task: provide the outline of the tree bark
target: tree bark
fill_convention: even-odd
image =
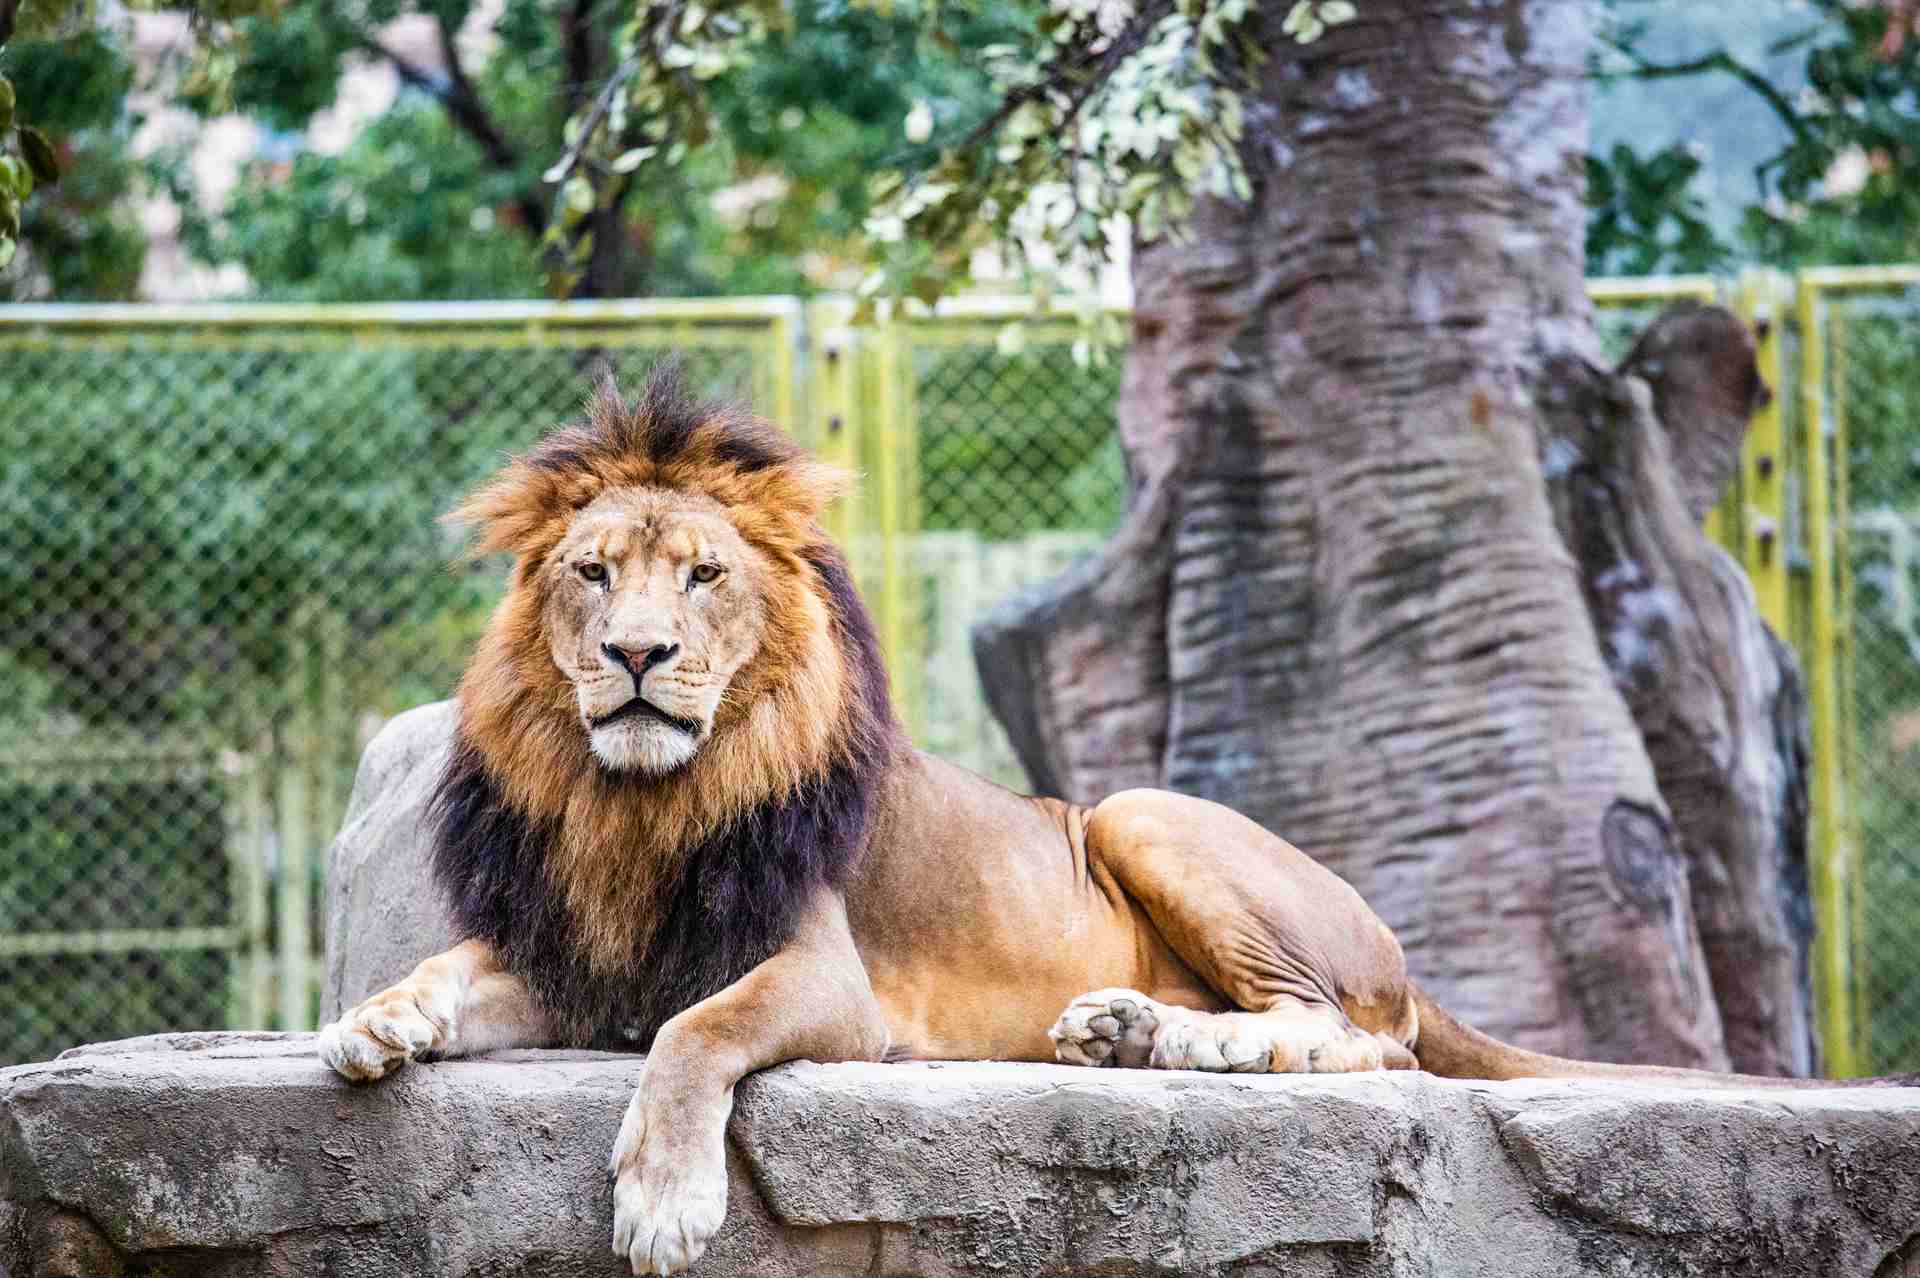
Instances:
[[[1256,192],[1247,206],[1206,203],[1189,242],[1148,244],[1135,256],[1135,317],[1118,423],[1136,486],[1122,530],[1092,563],[1004,607],[975,631],[986,691],[1039,789],[1087,800],[1129,785],[1162,785],[1226,802],[1286,836],[1352,881],[1401,937],[1416,977],[1465,1019],[1527,1047],[1586,1057],[1787,1073],[1807,1066],[1804,895],[1794,893],[1805,816],[1793,780],[1791,663],[1759,626],[1745,580],[1698,533],[1698,494],[1729,464],[1752,399],[1752,346],[1673,321],[1653,389],[1646,364],[1603,370],[1583,284],[1586,10],[1579,0],[1373,0],[1357,21],[1302,49],[1274,35],[1246,139]],[[1670,443],[1655,402],[1687,420]]]

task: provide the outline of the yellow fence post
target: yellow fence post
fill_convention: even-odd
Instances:
[[[1835,454],[1827,381],[1825,310],[1820,289],[1812,279],[1799,280],[1797,308],[1801,347],[1800,392],[1805,523],[1810,579],[1806,648],[1801,653],[1808,681],[1810,730],[1810,862],[1815,920],[1814,976],[1824,1070],[1831,1076],[1848,1077],[1859,1072],[1852,975],[1855,875],[1846,814],[1848,797],[1841,768],[1842,741],[1840,699],[1837,571],[1833,515],[1835,502],[1834,464],[1844,464],[1844,454]]]
[[[824,460],[857,471],[860,461],[856,415],[857,354],[860,335],[848,323],[852,308],[841,299],[827,299],[813,303],[806,313],[811,355],[808,402],[809,427],[801,438]],[[857,573],[863,566],[853,538],[862,525],[860,511],[863,495],[858,488],[824,514],[823,521],[829,534],[843,547]]]
[[[780,299],[792,303],[775,311],[769,318],[768,346],[769,350],[768,402],[761,406],[763,412],[782,429],[799,434],[803,427],[800,397],[800,363],[803,335],[804,311],[798,299]]]
[[[869,533],[878,540],[874,569],[878,578],[877,621],[892,680],[895,706],[915,739],[921,739],[923,701],[919,684],[921,663],[918,636],[921,609],[912,542],[918,530],[918,453],[911,366],[910,320],[896,311],[870,334],[865,344],[866,401],[872,405],[871,426],[864,434],[869,470]]]

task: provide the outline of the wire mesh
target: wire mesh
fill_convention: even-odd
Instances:
[[[449,693],[501,586],[500,564],[454,566],[460,536],[435,522],[457,496],[575,407],[596,367],[640,368],[673,350],[685,356],[690,379],[708,392],[767,401],[777,338],[769,322],[565,327],[524,324],[99,327],[18,325],[0,334],[0,523],[7,531],[0,569],[0,981],[0,1063],[40,1058],[80,1042],[190,1026],[311,1023],[311,991],[279,988],[273,941],[295,923],[311,938],[321,849],[343,812],[360,747],[390,714]]]
[[[909,344],[916,416],[919,523],[909,559],[919,610],[916,689],[922,703],[909,713],[927,750],[1019,789],[1026,779],[1001,726],[987,707],[975,671],[969,631],[983,613],[1024,586],[1056,576],[1075,560],[1092,551],[1117,523],[1126,499],[1126,467],[1114,426],[1119,383],[1119,361],[1076,361],[1071,328],[1042,329],[1016,354],[1001,354],[993,325],[916,326]]]
[[[1845,430],[1851,509],[1851,685],[1843,711],[1852,723],[1846,766],[1851,779],[1851,835],[1857,840],[1861,880],[1857,891],[1859,981],[1866,1068],[1873,1073],[1920,1070],[1920,348],[1912,339],[1920,320],[1920,291],[1833,294],[1826,307],[1832,404]]]

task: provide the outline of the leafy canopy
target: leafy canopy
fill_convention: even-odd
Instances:
[[[989,244],[1039,292],[1079,293],[1125,235],[1178,235],[1198,193],[1244,195],[1242,95],[1264,56],[1249,0],[505,0],[488,53],[465,50],[472,0],[311,0],[275,13],[265,0],[191,6],[200,43],[174,97],[210,112],[235,106],[276,130],[300,130],[335,100],[346,58],[390,62],[409,92],[336,156],[274,147],[217,215],[204,212],[177,157],[160,156],[146,176],[180,197],[187,243],[201,260],[241,265],[261,296],[311,300],[416,296],[804,291],[858,281],[864,297],[932,297],[965,281],[978,249]],[[1593,72],[1602,80],[1734,85],[1781,122],[1785,143],[1760,166],[1738,227],[1716,226],[1699,195],[1705,160],[1698,148],[1612,146],[1590,157],[1588,259],[1597,274],[1720,269],[1744,258],[1786,264],[1909,259],[1920,245],[1920,44],[1916,0],[1806,0],[1762,57],[1730,45],[1674,58],[1674,42],[1637,15],[1677,11],[1672,0],[1608,0]],[[0,182],[0,257],[32,243],[40,292],[69,297],[131,295],[143,241],[129,211],[137,171],[126,153],[128,60],[82,0],[0,0]],[[410,17],[433,24],[451,73],[419,65],[381,42],[390,22]],[[1280,38],[1307,40],[1357,15],[1349,0],[1298,0],[1286,9]],[[713,194],[737,186],[753,197],[717,212]],[[1800,91],[1781,87],[1781,59],[1798,59]]]
[[[508,0],[494,53],[477,73],[464,65],[457,39],[472,7],[461,0],[314,1],[276,13],[258,0],[234,0],[216,13],[194,7],[203,52],[178,97],[207,111],[236,106],[277,129],[299,129],[335,99],[343,58],[387,60],[416,95],[337,156],[302,155],[272,181],[248,184],[218,217],[189,213],[184,236],[202,259],[239,262],[271,295],[310,298],[527,292],[531,275],[510,265],[513,231],[536,238],[549,287],[567,293],[794,288],[805,283],[764,264],[820,243],[866,238],[878,263],[862,294],[931,297],[965,278],[973,250],[993,242],[1041,288],[1080,281],[1111,256],[1130,222],[1147,234],[1177,234],[1197,193],[1246,194],[1238,150],[1242,91],[1263,55],[1248,27],[1252,0],[1053,0],[1048,4],[879,3],[662,0]],[[777,177],[781,195],[752,213],[748,234],[703,216],[706,200],[687,198],[755,169]],[[410,13],[435,22],[450,71],[440,75],[381,43],[383,26]],[[1285,35],[1304,42],[1357,14],[1351,0],[1298,0],[1286,14]],[[178,157],[162,157],[151,176],[189,196]],[[396,224],[369,239],[364,227],[371,193]],[[44,0],[77,22],[82,0]],[[15,208],[33,189],[6,172]],[[21,228],[4,225],[9,252]]]
[[[1787,10],[1780,35],[1756,53],[1741,56],[1727,46],[1675,58],[1649,14],[1669,7],[1640,0],[1606,0],[1592,72],[1601,83],[1714,82],[1737,86],[1748,103],[1777,120],[1785,140],[1753,173],[1751,191],[1730,244],[1709,225],[1695,182],[1702,172],[1701,152],[1685,143],[1646,152],[1622,145],[1589,158],[1588,268],[1599,275],[1718,270],[1741,258],[1783,266],[1906,261],[1920,249],[1920,101],[1920,4],[1913,0],[1810,0]],[[1780,72],[1797,60],[1796,88],[1783,83]]]

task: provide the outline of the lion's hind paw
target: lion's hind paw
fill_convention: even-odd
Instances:
[[[1055,1046],[1056,1059],[1063,1063],[1086,1066],[1142,1067],[1148,1063],[1161,1017],[1161,1005],[1138,991],[1116,988],[1091,992],[1075,999],[1061,1014],[1047,1034]]]

